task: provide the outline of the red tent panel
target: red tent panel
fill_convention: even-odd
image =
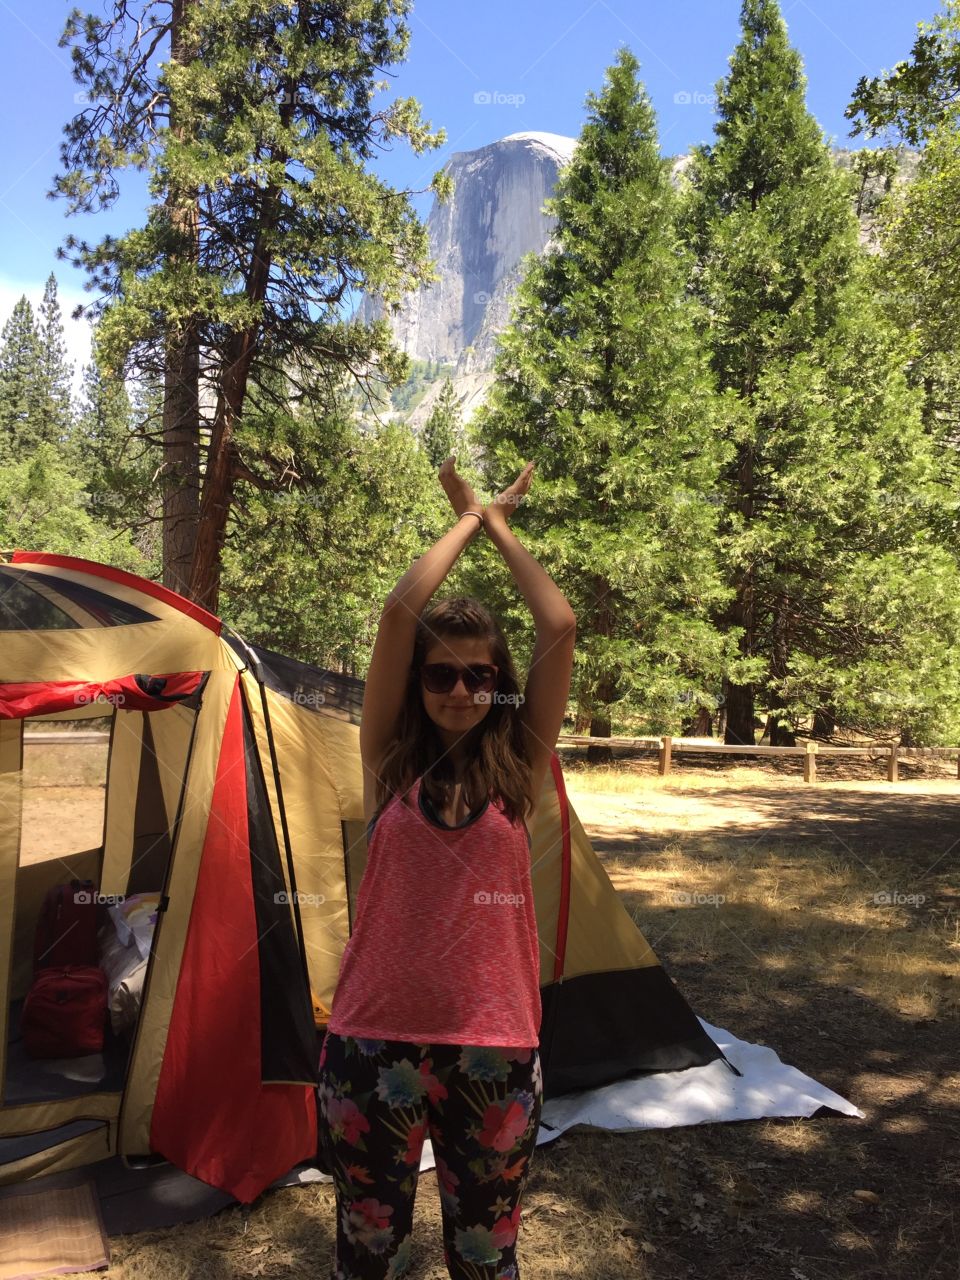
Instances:
[[[157,683],[157,694],[148,694],[138,685],[136,674],[102,682],[62,681],[0,684],[0,719],[15,719],[66,711],[94,703],[102,694],[108,703],[122,710],[154,711],[169,706],[193,693],[199,685],[204,674],[201,670],[140,678],[155,682],[163,681],[162,687]]]
[[[213,795],[213,800],[151,1124],[151,1147],[185,1171],[247,1203],[294,1165],[315,1155],[317,1142],[315,1092],[310,1086],[265,1084],[261,1081],[259,964],[248,833],[239,678],[229,708]]]

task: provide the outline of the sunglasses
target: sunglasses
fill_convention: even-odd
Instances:
[[[421,675],[424,684],[431,693],[445,694],[451,692],[461,676],[467,692],[473,694],[480,692],[493,692],[498,682],[498,667],[490,664],[475,664],[462,668],[443,663],[431,663],[421,666]]]

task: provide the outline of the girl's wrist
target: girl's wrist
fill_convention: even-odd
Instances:
[[[509,528],[506,517],[502,512],[497,512],[495,515],[489,506],[483,513],[483,521],[484,527],[489,533],[501,529]]]

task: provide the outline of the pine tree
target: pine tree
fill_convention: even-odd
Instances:
[[[413,98],[375,104],[378,76],[406,54],[410,0],[357,5],[236,0],[207,4],[177,0],[168,20],[150,4],[114,0],[113,19],[71,17],[62,41],[73,45],[76,80],[93,89],[98,105],[69,124],[56,190],[78,204],[96,190],[112,191],[113,170],[129,163],[148,170],[156,198],[145,227],[90,247],[69,236],[66,247],[105,292],[93,315],[103,319],[103,351],[110,368],[162,376],[193,352],[204,352],[202,374],[215,400],[209,437],[204,439],[193,392],[194,374],[172,380],[192,389],[182,413],[165,414],[165,431],[201,433],[195,468],[201,490],[187,593],[215,610],[220,558],[244,470],[237,444],[248,396],[280,371],[289,379],[284,395],[323,408],[331,384],[347,369],[361,382],[401,382],[408,362],[394,346],[386,320],[366,326],[350,319],[347,304],[355,290],[376,293],[389,306],[430,277],[427,236],[405,192],[395,191],[368,171],[367,162],[387,140],[405,139],[417,153],[443,144],[443,132],[431,133]],[[176,46],[157,76],[153,50],[167,38]],[[438,173],[430,186],[441,196],[449,190],[449,179]],[[190,449],[177,438],[176,456],[192,467]],[[154,131],[142,124],[159,118],[174,126]]]
[[[943,671],[951,665],[951,609],[936,602],[940,589],[952,590],[956,569],[927,544],[930,521],[943,495],[920,417],[920,404],[903,376],[910,350],[876,305],[851,203],[851,176],[837,170],[818,126],[804,105],[805,78],[775,0],[743,0],[742,36],[718,89],[716,143],[694,149],[684,224],[697,261],[692,286],[706,308],[712,365],[722,394],[736,399],[728,431],[736,452],[723,473],[720,545],[734,597],[717,621],[739,639],[739,656],[725,684],[726,742],[753,743],[757,696],[769,708],[771,743],[791,743],[798,722],[820,709],[832,709],[843,722],[874,730],[901,697],[919,712],[930,692],[891,651],[892,644],[918,660],[918,635],[935,648]],[[898,567],[908,557],[914,573],[908,585]]]
[[[715,401],[707,363],[684,294],[688,266],[678,248],[670,162],[659,155],[655,114],[638,76],[638,60],[625,48],[608,71],[602,91],[587,97],[588,117],[570,165],[561,171],[548,211],[557,219],[550,251],[526,264],[509,328],[500,340],[490,398],[471,424],[485,456],[484,476],[493,493],[509,483],[529,459],[537,463],[530,500],[519,508],[513,521],[569,599],[578,619],[577,662],[573,684],[582,722],[598,737],[609,737],[611,708],[646,712],[655,726],[673,730],[686,700],[702,701],[718,683],[724,667],[723,640],[707,619],[707,610],[724,599],[712,550],[716,513]],[[509,594],[500,609],[510,614]]]
[[[57,446],[41,440],[29,454],[0,465],[0,547],[29,549],[72,555],[105,562],[141,574],[149,573],[152,566],[127,535],[110,530],[90,512],[83,480],[74,474]]]
[[[70,440],[72,465],[75,473],[82,477],[88,496],[88,508],[93,516],[110,529],[129,531],[146,556],[152,557],[160,536],[158,504],[162,500],[153,482],[159,453],[144,437],[149,433],[158,434],[162,412],[159,391],[139,387],[132,398],[123,379],[103,368],[94,335],[93,358],[84,368],[82,392],[75,427]]]
[[[221,615],[248,637],[316,664],[359,674],[370,658],[383,598],[422,548],[436,540],[449,525],[449,506],[422,450],[406,426],[396,422],[361,430],[355,425],[350,395],[342,386],[337,401],[317,420],[310,405],[299,408],[256,399],[244,421],[245,439],[253,446],[255,433],[275,451],[274,466],[285,457],[290,468],[286,485],[280,489],[265,482],[245,485],[241,515],[225,547]]]
[[[898,133],[910,145],[919,146],[927,142],[956,111],[960,99],[960,0],[943,0],[942,10],[930,23],[920,22],[909,60],[898,62],[894,70],[872,78],[860,77],[844,116],[853,121],[851,134],[872,137],[888,129]]]
[[[17,302],[0,335],[0,462],[16,461],[29,454],[44,438],[43,430],[44,414],[41,341],[31,305],[25,295]]]
[[[423,427],[421,443],[433,467],[437,469],[451,453],[460,454],[463,439],[462,422],[458,399],[451,379],[446,377],[433,408]]]
[[[948,0],[932,23],[921,23],[909,60],[898,63],[894,71],[870,80],[862,77],[845,114],[855,121],[851,133],[873,137],[889,128],[908,142],[924,144],[914,182],[896,188],[881,208],[876,289],[895,321],[915,339],[915,352],[909,368],[911,383],[923,391],[925,427],[939,446],[946,484],[960,494],[960,242],[956,233],[956,211],[960,203],[960,0]],[[945,513],[943,538],[960,555],[960,529],[955,508]]]
[[[62,317],[57,294],[57,281],[52,271],[46,282],[43,298],[38,315],[38,332],[41,356],[41,378],[43,403],[42,414],[42,438],[56,444],[64,444],[70,433],[73,418],[72,389],[73,363],[68,361]]]

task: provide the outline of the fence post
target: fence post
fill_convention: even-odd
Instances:
[[[888,770],[888,781],[893,782],[898,782],[898,745],[893,745],[890,749],[890,756]]]
[[[670,773],[672,754],[672,736],[662,736],[659,754],[658,772],[660,776],[665,776]]]
[[[816,757],[818,749],[818,743],[809,741],[806,744],[806,753],[804,757],[804,783],[815,783],[817,778],[816,763]]]

